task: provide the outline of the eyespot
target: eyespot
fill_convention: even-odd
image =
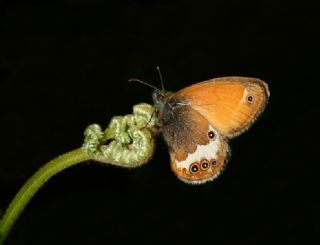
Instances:
[[[248,103],[253,103],[254,101],[254,97],[252,95],[248,95],[246,99]]]
[[[200,164],[202,170],[206,170],[210,168],[210,164],[208,160],[207,159],[203,159],[201,162],[201,166]]]
[[[215,132],[213,131],[209,131],[208,134],[208,136],[210,140],[214,140],[216,135],[215,136]]]
[[[213,166],[217,165],[217,160],[213,159],[211,161],[211,165]]]
[[[200,168],[199,164],[196,162],[194,163],[192,163],[190,167],[190,172],[194,174],[198,172]]]

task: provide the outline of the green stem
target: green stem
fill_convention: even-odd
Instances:
[[[137,167],[148,162],[152,156],[155,147],[154,140],[154,134],[157,130],[157,120],[154,116],[154,108],[150,105],[142,103],[133,107],[133,113],[123,116],[116,116],[112,118],[107,128],[103,131],[99,125],[95,124],[89,125],[84,132],[85,137],[82,148],[70,152],[60,156],[50,161],[37,171],[23,186],[13,199],[0,222],[0,245],[5,240],[15,222],[25,207],[34,195],[52,176],[65,169],[78,163],[91,159],[103,163],[129,168]]]
[[[50,161],[42,167],[27,181],[16,195],[12,201],[4,214],[3,218],[0,222],[0,245],[5,238],[6,238],[12,227],[15,222],[23,210],[30,200],[39,189],[53,176],[59,172],[67,168],[76,164],[90,159],[91,157],[81,148],[67,153],[60,156]]]

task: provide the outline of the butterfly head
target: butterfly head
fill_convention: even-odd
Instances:
[[[173,111],[175,106],[175,102],[171,99],[172,92],[166,92],[162,90],[163,91],[156,89],[158,90],[154,90],[152,95],[153,103],[156,115],[159,121],[160,125],[161,126],[165,124],[170,120],[173,115]]]
[[[156,112],[163,111],[164,105],[165,107],[166,100],[165,96],[165,92],[158,89],[157,89],[155,90],[154,90],[152,94],[152,98],[154,106]]]

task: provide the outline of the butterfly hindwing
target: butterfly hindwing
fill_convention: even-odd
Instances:
[[[181,105],[176,105],[174,109],[174,113],[171,113],[167,123],[162,126],[163,135],[166,141],[169,145],[172,169],[178,177],[185,182],[196,184],[202,183],[215,178],[221,173],[226,164],[228,156],[228,145],[226,141],[213,126],[209,124],[205,117],[190,107]]]

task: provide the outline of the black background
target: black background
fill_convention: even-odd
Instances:
[[[141,168],[129,170],[91,163],[83,163],[56,176],[39,191],[21,216],[8,237],[7,244],[114,244],[170,242],[190,244],[268,244],[277,242],[285,244],[319,244],[320,222],[318,176],[317,170],[319,162],[314,156],[319,145],[316,139],[317,96],[319,60],[317,35],[318,30],[316,5],[311,2],[213,0],[209,4],[198,1],[68,1],[0,1],[0,128],[1,132],[0,189],[0,207],[3,211],[23,183],[45,162],[60,154],[81,146],[82,133],[87,124],[96,123],[106,126],[111,116],[131,113],[133,105],[142,102],[151,103],[151,89],[140,84],[130,84],[126,81],[134,76],[158,86],[159,80],[155,67],[160,65],[167,90],[176,91],[193,83],[219,76],[234,75],[257,77],[268,82],[271,92],[270,102],[264,114],[248,132],[231,142],[233,154],[227,170],[217,181],[200,186],[191,186],[178,181],[170,169],[168,151],[164,141],[159,137],[153,160]]]

